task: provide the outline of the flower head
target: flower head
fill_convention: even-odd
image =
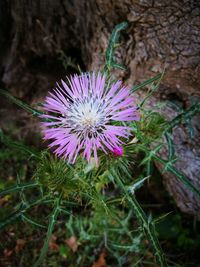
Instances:
[[[124,142],[120,139],[128,138],[131,129],[127,126],[122,126],[116,125],[116,122],[121,122],[138,120],[139,118],[135,101],[128,88],[122,85],[121,80],[111,84],[106,83],[106,76],[100,73],[96,74],[83,73],[79,76],[75,75],[68,79],[68,85],[62,80],[62,87],[57,83],[57,88],[47,96],[44,104],[42,108],[50,113],[40,116],[49,120],[42,123],[43,127],[44,139],[52,141],[48,147],[57,147],[54,151],[58,157],[59,155],[73,164],[80,152],[89,162],[91,157],[94,157],[96,162],[98,161],[97,150],[101,150],[105,153],[113,150]]]

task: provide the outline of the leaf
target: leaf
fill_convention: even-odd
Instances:
[[[179,124],[183,122],[187,122],[189,120],[198,113],[200,112],[200,103],[197,103],[193,105],[189,108],[177,116],[171,121],[168,124],[168,128],[167,126],[166,132],[171,130],[173,128]]]
[[[24,102],[17,98],[11,95],[8,91],[1,89],[0,90],[0,94],[6,97],[12,102],[19,106],[25,110],[31,113],[32,115],[37,117],[43,114],[44,113],[40,111],[33,108]]]
[[[133,194],[135,194],[135,191],[143,186],[144,182],[150,177],[148,176],[146,177],[137,179],[134,184],[128,187],[128,191]]]
[[[60,255],[64,258],[67,258],[68,252],[68,247],[65,245],[61,244],[59,247],[59,251]]]
[[[124,65],[116,63],[112,63],[112,67],[114,67],[122,70],[126,70],[126,67]]]
[[[191,191],[199,198],[200,198],[200,192],[189,180],[189,179],[180,172],[174,167],[170,165],[171,166],[168,166],[167,170],[173,174],[176,175],[177,178]]]
[[[14,251],[11,249],[4,249],[3,253],[5,257],[10,257],[13,253]]]
[[[18,184],[14,186],[7,188],[4,190],[0,191],[0,197],[4,196],[5,195],[9,194],[13,192],[21,191],[25,189],[32,188],[38,186],[38,183],[36,182],[27,182],[29,183],[19,184]]]
[[[106,258],[105,260],[106,256],[106,250],[104,249],[100,254],[98,260],[97,261],[93,263],[92,267],[107,267]]]
[[[175,150],[174,146],[172,133],[168,132],[167,133],[166,131],[165,136],[167,142],[168,148],[168,160],[170,160],[174,159],[175,154]]]
[[[0,205],[1,207],[9,201],[10,197],[8,194],[7,196],[6,196],[2,198],[0,198]]]
[[[155,76],[145,81],[138,85],[134,86],[131,90],[132,94],[133,93],[140,89],[141,88],[142,88],[152,83],[157,80],[158,80],[162,77],[162,73],[160,73]]]
[[[122,65],[115,62],[114,57],[114,53],[116,46],[116,45],[118,42],[120,32],[128,27],[128,22],[123,22],[117,25],[116,25],[112,32],[109,42],[108,47],[106,51],[106,64],[105,69],[111,70],[111,67],[119,68],[123,70],[126,68]]]
[[[145,98],[143,99],[139,106],[139,108],[141,108],[147,100],[148,99],[149,99],[154,92],[158,89],[158,85],[159,86],[162,79],[164,75],[165,70],[162,71],[164,72],[162,72],[160,77],[157,82],[158,83],[152,83],[151,87]]]
[[[55,235],[53,234],[52,233],[49,243],[49,249],[53,251],[58,251],[59,250],[59,246],[56,242],[57,239]]]
[[[65,241],[66,243],[70,248],[73,252],[76,252],[78,248],[77,238],[75,236],[71,236],[70,238]]]
[[[14,212],[13,212],[2,221],[0,221],[0,231],[4,229],[8,225],[13,223],[17,221],[22,219],[24,217],[21,215],[24,215],[26,211],[32,207],[40,204],[44,204],[47,203],[52,202],[52,200],[47,198],[47,196],[43,197],[45,198],[40,199],[28,204],[29,203],[23,204],[25,203],[21,203],[20,207]]]
[[[147,157],[149,157],[159,162],[163,165],[164,165],[164,171],[166,171],[170,172],[176,176],[183,184],[199,198],[200,198],[200,190],[197,189],[190,181],[187,177],[180,172],[172,165],[176,159],[170,160],[172,161],[167,161],[156,155],[156,153],[153,153],[152,155],[152,151],[148,150],[149,149],[144,146],[140,145],[138,145],[139,148],[144,151],[147,155]]]
[[[24,247],[26,243],[27,242],[23,239],[18,239],[16,243],[15,250],[16,253],[20,252]]]
[[[37,227],[46,228],[44,229],[48,228],[44,225],[35,220],[29,216],[28,216],[24,213],[20,216],[22,216],[22,220],[23,220]]]
[[[18,149],[20,151],[22,151],[36,158],[40,158],[39,153],[39,152],[34,149],[29,147],[25,145],[21,142],[19,142],[12,140],[13,139],[5,135],[4,134],[1,128],[0,129],[0,141],[6,145],[7,146],[11,148]]]

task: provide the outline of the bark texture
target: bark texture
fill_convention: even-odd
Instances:
[[[189,105],[191,96],[200,99],[200,78],[199,74],[200,66],[200,3],[196,0],[170,0],[166,1],[140,0],[109,0],[85,0],[79,1],[61,0],[55,1],[47,0],[39,1],[23,0],[11,1],[5,0],[0,2],[0,54],[1,58],[0,70],[2,81],[10,90],[14,89],[20,96],[34,95],[36,91],[46,90],[54,77],[59,78],[64,76],[64,70],[57,58],[62,55],[62,51],[69,55],[81,57],[85,67],[90,70],[98,70],[104,63],[104,56],[110,34],[115,25],[126,20],[130,23],[129,29],[122,34],[121,45],[117,51],[116,56],[119,62],[124,63],[127,67],[127,71],[115,71],[113,75],[127,80],[130,85],[140,82],[152,76],[166,68],[166,73],[158,93],[152,101],[151,105],[160,100],[175,100],[186,107]],[[200,147],[199,143],[200,119],[197,115],[193,121],[195,132],[193,140],[189,138],[187,130],[183,125],[173,131],[176,147],[176,154],[180,159],[175,166],[181,171],[200,189]],[[174,176],[164,173],[166,187],[182,211],[192,214],[200,218],[200,201],[190,192]],[[170,119],[176,114],[175,110],[169,108],[163,111]]]

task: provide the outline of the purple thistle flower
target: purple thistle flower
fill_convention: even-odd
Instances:
[[[68,158],[69,163],[74,163],[80,152],[89,162],[93,156],[97,164],[98,161],[97,150],[101,150],[106,154],[108,150],[113,151],[124,143],[120,138],[129,138],[131,128],[127,126],[118,126],[113,123],[120,122],[139,120],[139,116],[135,100],[127,87],[123,86],[121,80],[111,84],[106,84],[106,76],[100,73],[96,74],[83,73],[80,76],[76,75],[68,79],[69,85],[62,81],[62,88],[58,83],[56,89],[46,97],[43,109],[51,114],[40,116],[43,118],[52,120],[42,123],[44,136],[44,140],[51,140],[49,147],[56,147],[55,154],[64,158]]]

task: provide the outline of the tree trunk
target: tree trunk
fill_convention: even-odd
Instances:
[[[80,1],[60,0],[56,1],[46,0],[41,1],[21,0],[11,1],[5,0],[0,2],[0,48],[1,54],[0,71],[3,83],[11,90],[13,90],[22,96],[33,96],[37,92],[46,91],[50,83],[64,76],[64,69],[57,59],[64,54],[74,56],[78,60],[82,59],[82,67],[88,70],[99,70],[104,63],[104,56],[110,34],[114,26],[123,21],[127,20],[130,25],[128,30],[122,34],[120,46],[116,53],[116,59],[127,66],[127,71],[114,71],[114,75],[127,81],[131,86],[148,78],[165,69],[165,75],[158,92],[149,104],[153,106],[157,101],[174,100],[185,107],[189,105],[192,97],[200,100],[200,78],[199,74],[200,66],[200,6],[199,1],[170,0],[166,1],[126,0],[122,1],[118,0],[84,0]],[[198,141],[200,129],[200,117],[196,116],[192,122],[195,130],[193,139],[189,138],[187,130],[183,125],[173,131],[176,148],[176,154],[180,159],[175,165],[182,172],[200,189],[200,145]],[[163,175],[167,190],[171,194],[182,211],[192,214],[200,218],[200,202],[185,186],[172,175],[165,173]],[[163,113],[172,118],[177,112],[167,106]],[[158,169],[162,167],[157,164]]]

